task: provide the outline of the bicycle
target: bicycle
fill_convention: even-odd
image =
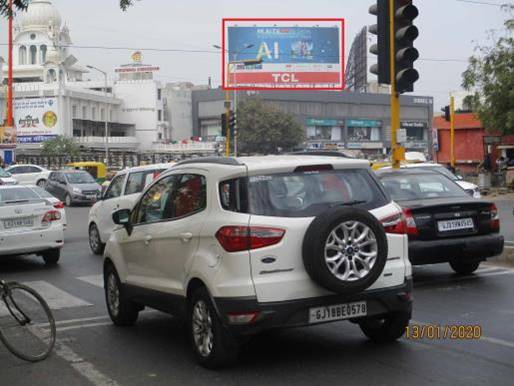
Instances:
[[[54,318],[46,301],[33,289],[25,285],[15,282],[6,282],[0,279],[0,298],[4,303],[0,302],[0,339],[11,353],[24,360],[31,362],[35,362],[43,360],[48,357],[54,346],[56,338],[56,328]]]

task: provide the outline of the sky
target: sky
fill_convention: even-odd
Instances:
[[[356,34],[363,26],[375,24],[375,17],[367,12],[373,0],[154,0],[141,0],[125,13],[119,9],[117,0],[53,0],[70,29],[74,45],[119,48],[125,49],[86,48],[73,48],[72,52],[83,65],[93,65],[107,71],[110,77],[115,78],[114,67],[129,62],[131,53],[136,49],[142,50],[145,63],[159,66],[161,70],[157,78],[165,82],[190,81],[197,84],[206,84],[208,77],[212,77],[214,86],[218,86],[221,80],[221,56],[211,45],[221,43],[221,18],[226,17],[296,17],[345,18],[346,32],[345,46],[348,51]],[[480,4],[459,0],[418,0],[414,2],[420,13],[415,23],[421,33],[415,44],[422,59],[414,64],[420,74],[420,79],[415,85],[415,95],[434,96],[434,111],[448,103],[449,92],[460,90],[461,74],[466,68],[468,58],[477,44],[486,44],[488,40],[488,31],[501,29],[506,15],[499,6]],[[7,22],[3,19],[0,23],[0,55],[7,58]],[[209,52],[165,52],[152,51],[147,48],[197,50]],[[476,0],[482,2],[498,4],[509,0]],[[98,74],[92,73],[86,76],[92,79],[98,78]],[[369,74],[369,80],[375,75]]]

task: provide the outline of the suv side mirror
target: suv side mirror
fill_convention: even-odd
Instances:
[[[114,223],[118,225],[124,225],[124,226],[130,223],[130,210],[128,209],[121,209],[114,212],[113,211],[112,218]]]
[[[130,218],[131,212],[129,209],[121,209],[112,213],[112,217],[114,224],[119,225],[123,225],[127,231],[128,234],[130,235],[132,231],[132,226],[130,222]]]

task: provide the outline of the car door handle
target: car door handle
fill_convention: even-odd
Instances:
[[[180,233],[179,236],[183,243],[184,242],[188,242],[192,239],[193,235],[191,232],[183,232],[185,233]]]
[[[153,239],[151,235],[147,235],[144,237],[144,241],[145,245],[149,245],[149,244],[152,240]]]

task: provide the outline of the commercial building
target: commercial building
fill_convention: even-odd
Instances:
[[[157,66],[144,64],[141,52],[135,52],[130,63],[121,65],[114,70],[118,79],[108,79],[107,72],[90,65],[81,65],[70,49],[71,44],[70,29],[63,22],[57,8],[48,0],[33,0],[26,11],[15,18],[13,62],[14,100],[14,130],[3,133],[0,148],[6,149],[11,153],[16,144],[16,155],[37,155],[41,153],[41,146],[43,142],[61,135],[71,138],[87,152],[102,154],[107,146],[111,153],[155,153],[214,152],[214,144],[172,144],[173,140],[189,138],[188,127],[174,135],[165,116],[167,111],[166,100],[163,96],[163,85],[154,78],[154,73],[160,70]],[[101,80],[85,79],[91,71],[98,72]],[[3,79],[7,78],[7,67],[4,62],[2,66]],[[2,90],[2,106],[6,95]],[[3,149],[0,156],[7,155]]]
[[[388,95],[350,92],[320,91],[294,91],[279,90],[275,91],[262,91],[238,92],[239,101],[249,98],[259,98],[281,110],[293,114],[305,129],[307,147],[319,149],[328,148],[359,150],[368,155],[388,154],[391,146],[390,111],[390,100]],[[405,129],[406,135],[404,146],[409,150],[421,151],[428,154],[431,146],[430,134],[433,112],[433,97],[402,95],[401,100],[401,126]],[[224,111],[224,92],[220,89],[192,90],[192,103],[193,135],[212,140],[221,134],[221,115]]]

